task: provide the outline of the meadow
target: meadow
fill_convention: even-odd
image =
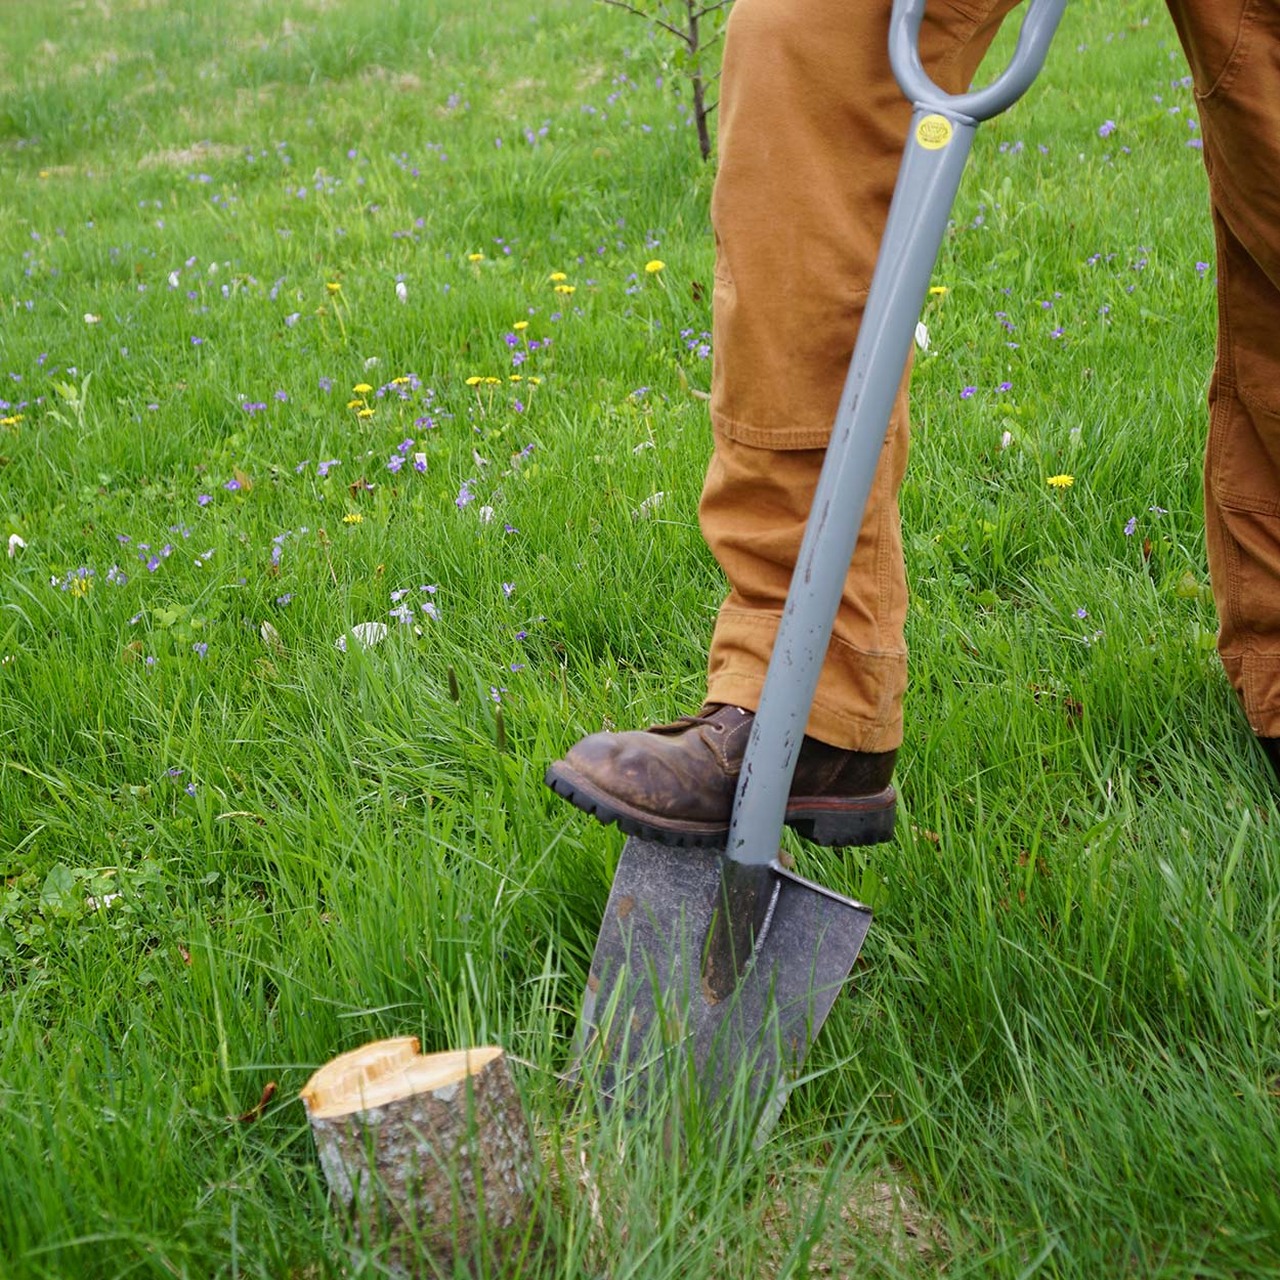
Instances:
[[[373,1037],[414,1033],[428,1050],[496,1040],[512,1054],[545,1165],[534,1233],[510,1276],[634,1278],[780,1276],[1263,1276],[1280,1274],[1280,828],[1272,782],[1216,661],[1199,482],[1214,328],[1214,255],[1192,89],[1171,25],[1157,0],[1075,0],[1037,87],[980,135],[936,273],[913,388],[913,455],[902,503],[910,580],[912,673],[895,842],[843,854],[789,842],[803,873],[875,905],[868,943],[768,1144],[705,1131],[681,1150],[559,1085],[620,840],[544,789],[543,768],[583,733],[669,719],[701,701],[705,643],[725,585],[696,528],[711,361],[711,166],[702,164],[671,40],[626,13],[584,0],[35,1],[6,7],[0,98],[0,959],[0,1274],[9,1277],[336,1277],[386,1274],[377,1253],[351,1258],[327,1198],[297,1091],[316,1065]]]

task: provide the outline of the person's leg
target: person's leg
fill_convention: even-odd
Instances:
[[[911,111],[892,77],[887,58],[889,3],[850,4],[845,0],[737,0],[726,45],[719,126],[720,159],[712,211],[716,236],[715,361],[711,408],[715,445],[701,505],[702,532],[732,586],[719,615],[709,657],[708,701],[755,708],[870,284]],[[904,377],[808,724],[809,735],[834,746],[881,754],[901,743],[906,654],[903,629],[908,599],[897,504],[908,451],[907,395]],[[921,54],[936,83],[951,92],[965,90],[1012,0],[931,3],[921,33]]]
[[[1274,766],[1280,767],[1280,9],[1248,0],[1170,0],[1169,7],[1191,66],[1195,84],[1217,246],[1218,335],[1216,361],[1209,393],[1210,423],[1205,465],[1206,533],[1210,575],[1219,617],[1219,653],[1252,729],[1262,739]]]
[[[719,111],[719,166],[712,206],[717,255],[714,307],[715,351],[711,410],[716,446],[701,501],[702,531],[732,586],[716,626],[709,662],[708,703],[700,714],[654,730],[591,734],[548,770],[548,784],[578,806],[633,833],[678,843],[715,844],[724,840],[741,759],[859,325],[910,118],[887,61],[889,0],[737,0],[728,25]],[[823,844],[862,844],[890,838],[895,800],[890,781],[901,734],[906,661],[902,632],[907,595],[896,500],[908,453],[905,374],[790,794],[786,821]],[[944,89],[965,89],[1012,0],[936,0],[928,6],[920,44],[926,67]]]

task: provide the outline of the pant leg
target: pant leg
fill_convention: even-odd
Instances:
[[[720,612],[709,656],[708,699],[755,708],[861,317],[911,115],[887,63],[889,0],[737,0],[727,30],[719,114],[720,163],[711,207],[717,254],[714,300],[714,361],[711,408],[715,447],[699,509],[703,532],[732,589]],[[906,654],[903,632],[907,595],[897,500],[909,448],[905,373],[808,724],[809,734],[838,747],[885,751],[901,743]],[[965,89],[1013,0],[934,0],[927,9],[921,37],[922,57],[935,81],[952,92]]]
[[[1205,514],[1210,575],[1219,616],[1219,653],[1255,733],[1280,737],[1280,9],[1256,0],[1169,0],[1169,7],[1193,72],[1217,246],[1218,340],[1215,366],[1209,392],[1210,424],[1205,463]]]

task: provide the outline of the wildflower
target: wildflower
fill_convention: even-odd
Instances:
[[[554,286],[555,292],[564,295],[571,295],[576,292],[576,286],[565,284],[558,284]]]
[[[960,393],[960,398],[965,399],[971,398],[976,392],[977,388],[974,386],[965,386]]]
[[[501,587],[505,598],[510,599],[516,588],[516,584],[513,582],[502,582]]]
[[[478,252],[468,254],[467,261],[474,263],[484,260],[485,254]]]
[[[550,274],[548,278],[551,283],[561,282],[567,280],[567,275],[563,272],[558,271]]]
[[[225,482],[223,488],[229,491],[237,491],[242,487],[241,483],[238,479],[234,477]]]
[[[343,523],[349,525],[355,525],[363,522],[363,514],[356,512],[349,512],[343,516]]]
[[[414,454],[413,465],[416,472],[425,473],[427,469],[427,458],[425,452],[417,452]]]
[[[386,464],[386,469],[393,473],[398,473],[401,469],[405,459],[399,454],[393,454]]]
[[[944,296],[950,292],[950,287],[941,285],[930,286],[928,292],[930,296]]]
[[[459,509],[463,509],[473,501],[475,496],[472,492],[470,486],[475,482],[471,478],[463,482],[454,503]]]
[[[1123,532],[1126,537],[1132,537],[1136,529],[1137,521],[1136,516],[1132,516],[1125,524]]]
[[[1208,262],[1198,261],[1195,264],[1195,269],[1198,275],[1203,276],[1209,269],[1210,265]]]
[[[367,407],[365,407],[358,410],[357,417],[361,419],[367,419],[374,416],[374,409]]]
[[[1066,488],[1071,487],[1074,483],[1074,476],[1070,474],[1058,474],[1047,478],[1046,483],[1050,486],[1056,488]]]
[[[369,383],[362,382],[353,386],[353,392],[362,396],[367,394],[374,389]]]
[[[331,296],[340,293],[342,287],[340,282],[332,281],[326,283],[326,289]]]
[[[997,392],[1002,393],[1006,392],[1012,389],[1012,383],[1007,380],[1000,383],[997,388]]]
[[[482,383],[484,380],[483,376],[477,375],[472,375],[465,380],[466,386],[476,386]]]
[[[528,328],[528,320],[521,320],[514,323],[512,327],[516,332],[521,332]]]
[[[647,274],[654,274],[660,272],[664,269],[666,264],[660,260],[654,259],[646,263],[644,269]]]
[[[408,297],[407,285],[402,281],[396,283],[395,289],[396,295],[401,304],[407,303]]]
[[[1116,130],[1117,126],[1114,120],[1108,119],[1102,123],[1098,128],[1097,133],[1100,138],[1107,138]]]
[[[197,642],[192,645],[192,650],[199,658],[203,659],[207,654],[208,646],[207,642]]]
[[[185,788],[186,793],[193,798],[197,793],[197,788],[196,783],[193,781],[187,784]],[[152,658],[150,662],[155,661]]]
[[[1083,607],[1079,607],[1075,612],[1075,617],[1078,619],[1083,620],[1088,617],[1088,611]]]

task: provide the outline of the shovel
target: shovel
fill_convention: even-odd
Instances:
[[[817,1033],[852,970],[871,922],[871,909],[784,868],[778,855],[786,802],[810,709],[901,377],[976,127],[1011,106],[1036,79],[1067,0],[1031,0],[1009,66],[992,84],[964,95],[948,95],[934,85],[923,68],[917,43],[926,0],[893,0],[889,48],[894,75],[915,109],[862,322],[738,780],[725,851],[686,851],[634,837],[627,840],[618,863],[591,966],[578,1038],[578,1068],[593,1073],[607,1096],[642,1106],[690,1076],[709,1109],[737,1097],[760,1138],[776,1120]]]

